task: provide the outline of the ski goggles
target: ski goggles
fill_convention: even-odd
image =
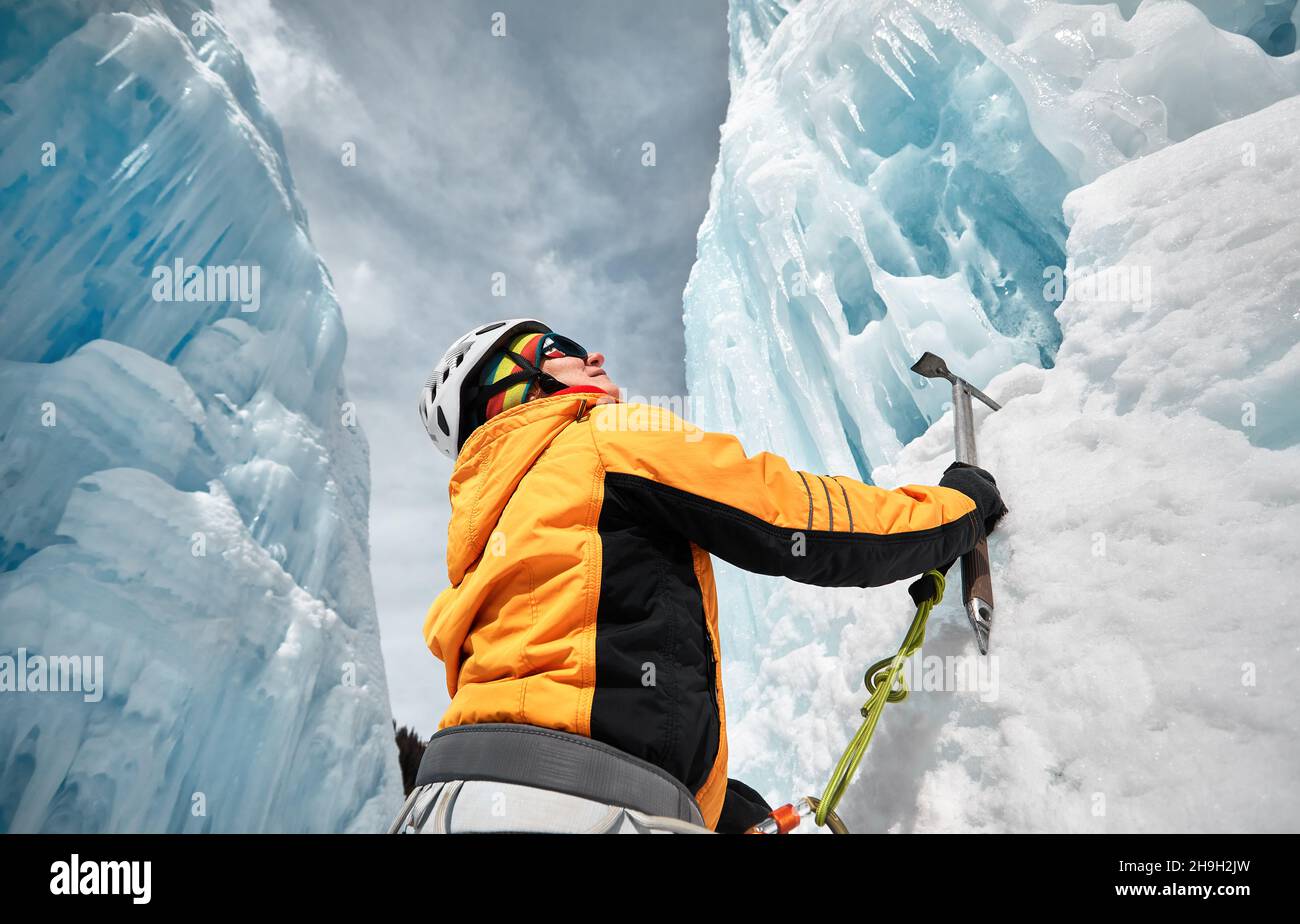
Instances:
[[[551,332],[544,335],[537,351],[539,366],[542,361],[566,356],[579,358],[585,362],[589,355],[588,351],[575,341],[562,335]]]

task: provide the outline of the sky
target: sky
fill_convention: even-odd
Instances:
[[[345,375],[371,450],[371,568],[394,718],[428,736],[449,704],[443,667],[425,647],[421,631],[428,605],[447,584],[445,557],[450,461],[436,452],[416,413],[419,388],[444,349],[471,327],[507,317],[536,317],[606,357],[610,376],[633,396],[685,395],[682,293],[695,257],[696,232],[705,214],[728,92],[726,0],[482,0],[383,0],[362,4],[336,0],[216,0],[216,16],[244,52],[264,101],[283,129],[289,164],[314,242],[332,275],[349,335]],[[344,165],[343,145],[355,144],[355,166]],[[505,282],[505,295],[493,295],[494,278]]]

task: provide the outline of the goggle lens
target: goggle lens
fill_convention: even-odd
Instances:
[[[567,356],[580,358],[585,362],[589,356],[588,351],[575,341],[558,334],[552,333],[546,335],[540,346],[538,354],[542,359],[552,359]]]

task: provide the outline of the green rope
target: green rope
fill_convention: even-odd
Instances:
[[[935,594],[920,604],[902,645],[894,656],[877,662],[868,669],[863,680],[871,696],[861,710],[864,720],[839,762],[816,807],[815,821],[818,826],[825,826],[829,817],[834,815],[834,811],[848,784],[853,778],[871,740],[886,702],[901,702],[909,693],[905,680],[900,673],[902,665],[923,643],[927,620],[932,610],[942,599],[946,587],[943,574],[933,569],[925,573],[934,579]]]

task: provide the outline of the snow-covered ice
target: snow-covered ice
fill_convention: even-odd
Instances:
[[[922,350],[933,350],[1005,406],[995,415],[976,405],[980,459],[998,478],[1012,513],[991,544],[998,604],[992,658],[981,666],[959,602],[957,571],[931,624],[908,701],[890,706],[841,812],[854,831],[1123,831],[1296,830],[1300,805],[1293,781],[1300,743],[1291,679],[1300,667],[1294,584],[1300,534],[1300,242],[1295,141],[1300,135],[1300,56],[1294,53],[1294,7],[1270,3],[1131,2],[1107,6],[913,0],[789,4],[732,2],[732,99],[686,304],[688,379],[704,425],[736,431],[750,450],[776,450],[804,469],[861,476],[883,485],[936,482],[953,451],[947,389],[906,371]],[[870,591],[807,588],[718,566],[732,772],[775,801],[819,792],[861,717],[863,669],[897,648],[913,612],[902,585]],[[1047,284],[1070,280],[1062,303]]]
[[[701,422],[805,467],[891,484],[936,481],[952,450],[946,391],[906,371],[929,348],[1005,405],[993,416],[977,406],[981,461],[998,476],[1012,513],[991,544],[999,608],[991,658],[979,661],[954,588],[934,616],[907,701],[891,706],[840,812],[854,831],[1293,831],[1300,823],[1294,772],[1300,745],[1291,679],[1300,667],[1294,584],[1300,528],[1300,307],[1297,5],[1286,0],[1127,0],[1103,6],[1038,0],[732,0],[732,98],[685,308],[689,381]],[[104,696],[7,691],[0,715],[0,831],[378,831],[401,796],[368,569],[366,446],[341,380],[345,337],[329,277],[312,246],[280,140],[238,52],[200,4],[174,0],[121,2],[90,14],[70,0],[0,29],[0,206],[6,243],[0,269],[0,655],[103,657]],[[819,792],[858,719],[864,667],[895,649],[912,614],[904,589],[815,590],[718,565],[732,773],[776,801]],[[260,268],[259,311],[224,300],[157,302],[151,272],[174,261]],[[978,668],[971,690],[943,671]]]
[[[96,13],[70,2],[42,4],[40,15],[0,15],[0,221],[5,237],[0,273],[0,486],[0,655],[101,657],[105,674],[101,700],[90,702],[76,692],[4,692],[0,720],[0,831],[378,831],[400,805],[401,790],[367,557],[368,451],[341,379],[346,338],[328,274],[311,244],[276,126],[263,109],[242,58],[201,3],[102,3]],[[258,267],[261,299],[256,312],[209,289],[200,301],[156,301],[154,270],[184,265]]]

